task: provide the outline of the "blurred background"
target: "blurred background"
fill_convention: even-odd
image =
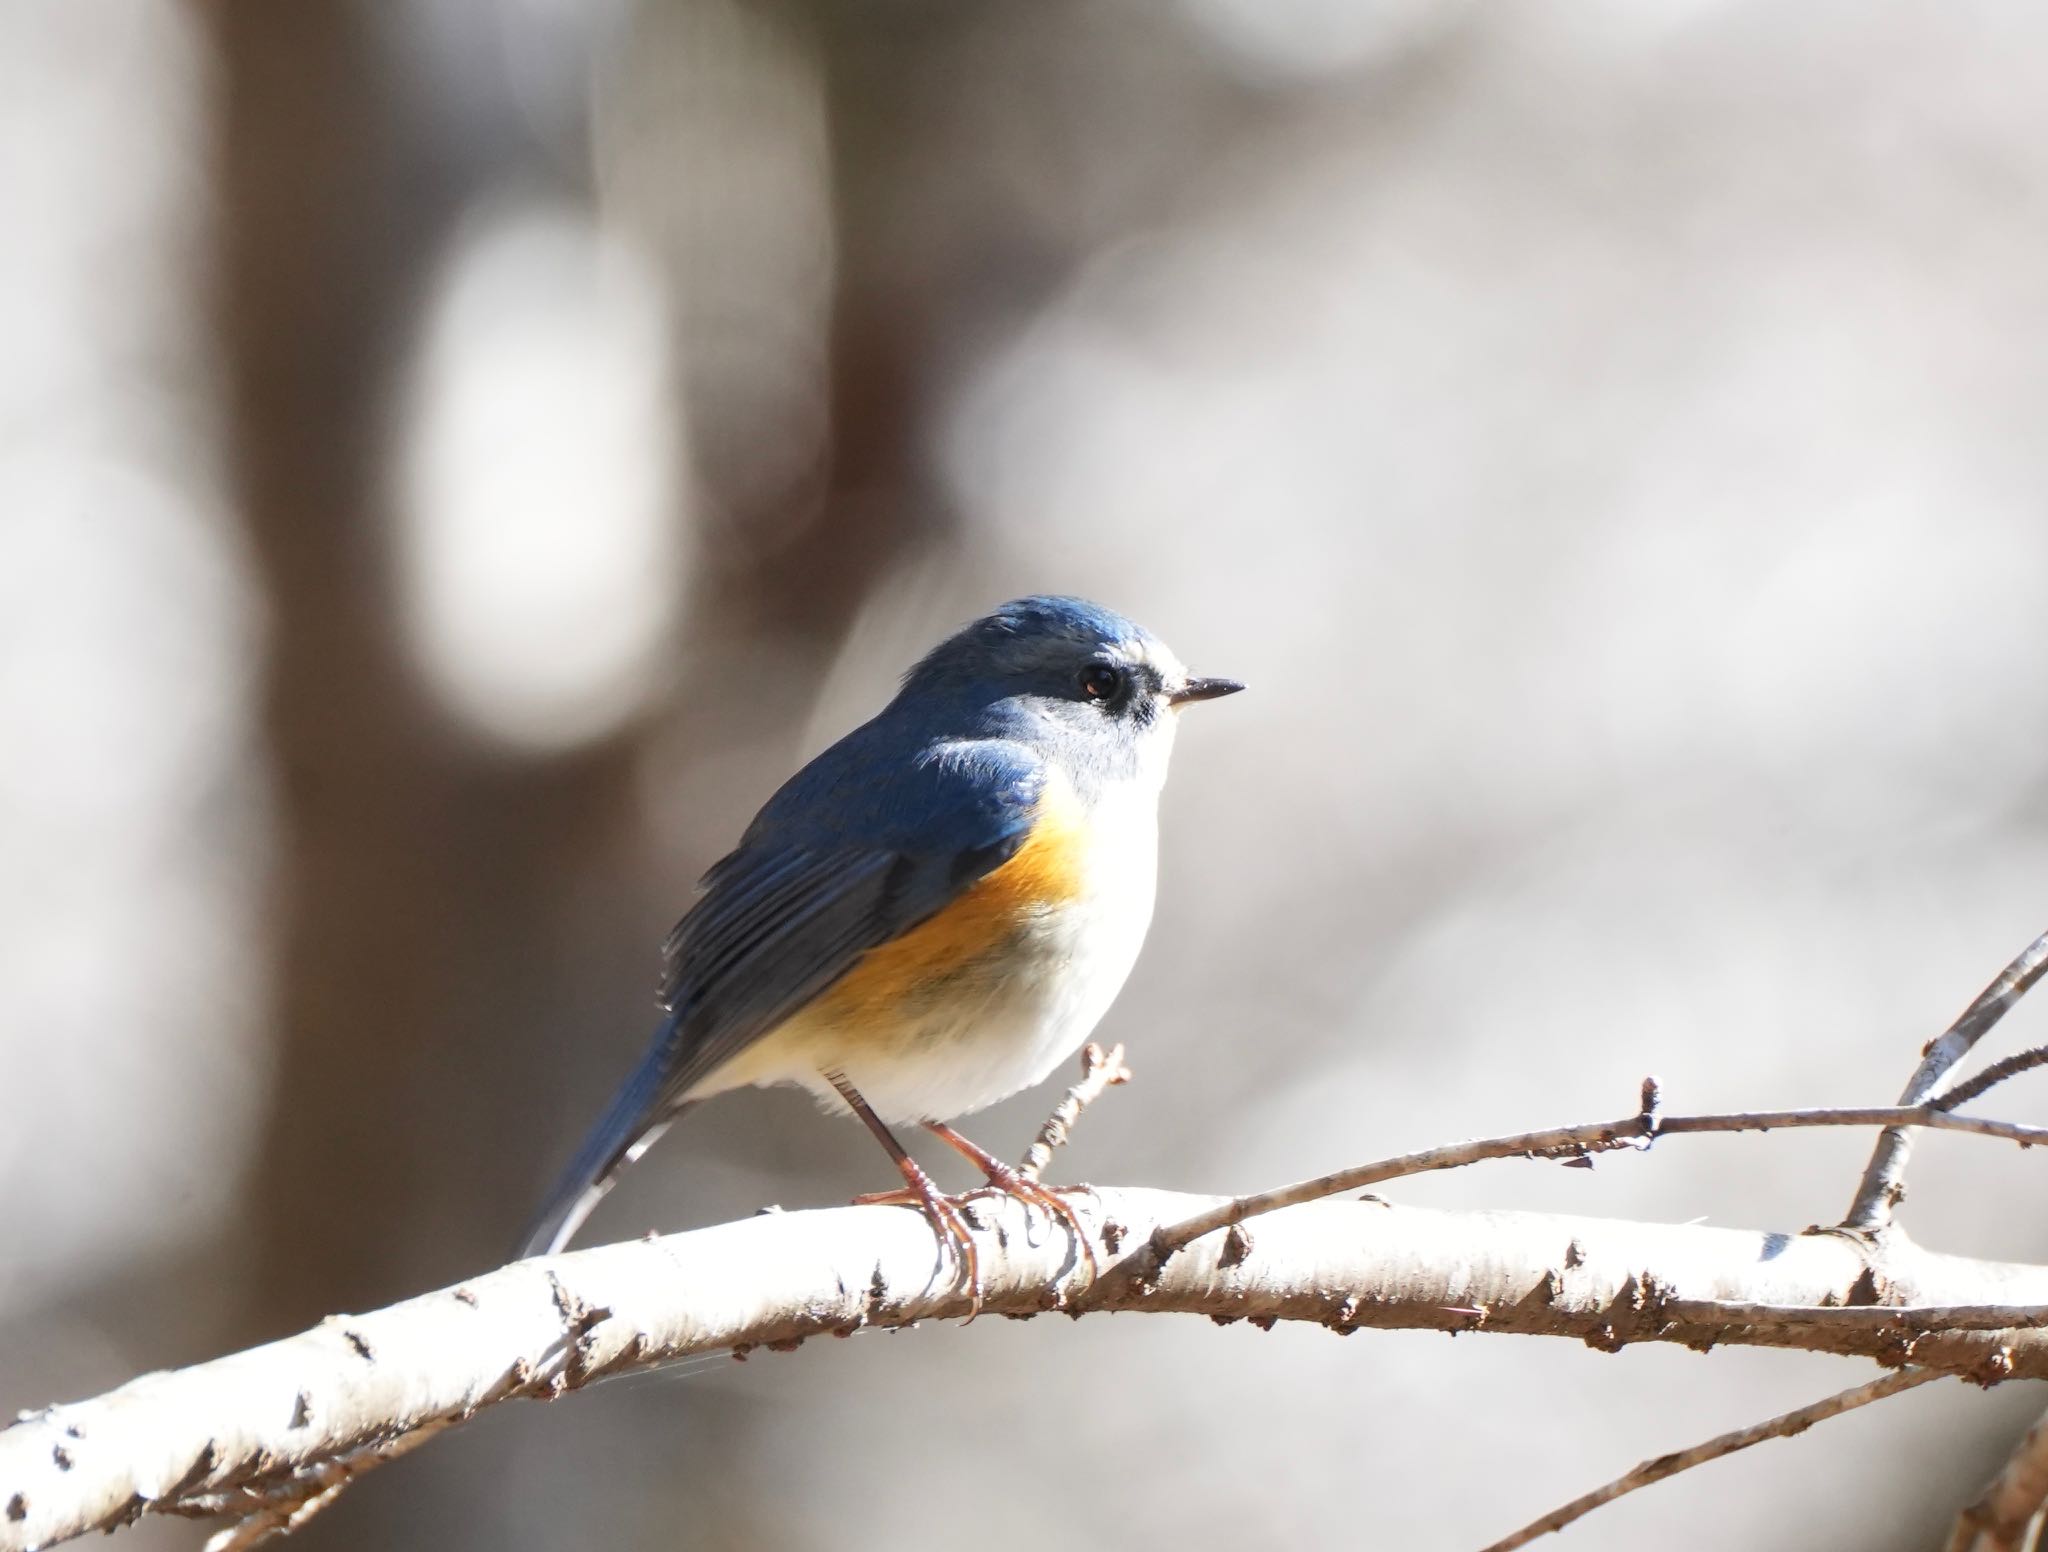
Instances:
[[[7,0],[0,19],[0,935],[0,1414],[289,1332],[491,1267],[651,1029],[657,946],[698,876],[787,771],[878,706],[907,662],[948,628],[1026,590],[1095,595],[1254,692],[1188,719],[1167,797],[1161,903],[1146,957],[1108,1022],[1139,1075],[1088,1117],[1056,1175],[1201,1190],[1244,1189],[1456,1137],[1622,1113],[1652,1071],[1676,1108],[1888,1102],[1928,1038],[2048,919],[2048,15],[2032,7],[1236,0],[961,5],[944,0],[567,0],[59,5]],[[1811,1356],[1282,1330],[1131,1317],[922,1330],[608,1384],[552,1407],[511,1407],[374,1475],[294,1542],[310,1549],[1475,1545],[1651,1454],[1860,1381],[1860,1366]],[[2043,1401],[1936,1386],[1626,1500],[1570,1531],[1567,1547],[1927,1547]],[[1398,1187],[1397,1198],[1794,1229],[1842,1214],[1867,1137],[1685,1139],[1587,1172],[1504,1164]],[[604,1205],[591,1240],[824,1202],[892,1183],[868,1139],[791,1094],[743,1094],[693,1116]],[[1940,1137],[1921,1145],[1906,1223],[1936,1248],[2048,1257],[2048,1180],[2036,1158]],[[1058,1085],[993,1111],[974,1132],[1014,1156]],[[193,1548],[194,1526],[146,1524],[123,1546]],[[2048,1009],[2023,1007],[1999,1048],[2041,1040]],[[2018,1085],[1997,1108],[2048,1120]]]

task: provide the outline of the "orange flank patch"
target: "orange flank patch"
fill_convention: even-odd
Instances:
[[[827,1024],[844,1034],[867,1026],[882,1039],[899,1026],[903,1012],[925,991],[972,969],[976,961],[1001,950],[1037,916],[1079,898],[1085,888],[1086,818],[1070,788],[1060,781],[1047,787],[1030,833],[1013,857],[974,883],[939,912],[906,933],[869,951],[850,971],[797,1018],[814,1029]]]

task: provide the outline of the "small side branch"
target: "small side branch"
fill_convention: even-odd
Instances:
[[[2023,1437],[1997,1476],[1988,1484],[1977,1499],[1960,1511],[1944,1552],[2023,1552],[2028,1547],[2041,1545],[2037,1539],[2044,1503],[2048,1503],[2048,1417],[2042,1418]]]
[[[1657,1137],[1686,1134],[1758,1132],[1819,1127],[1925,1128],[1960,1131],[2017,1142],[2024,1147],[2048,1142],[2048,1128],[1955,1115],[1933,1106],[1852,1108],[1724,1113],[1663,1117],[1648,1103],[1638,1114],[1610,1121],[1567,1126],[1454,1144],[1358,1165],[1268,1191],[1238,1197],[1162,1231],[1153,1241],[1153,1252],[1163,1259],[1202,1237],[1260,1215],[1407,1176],[1456,1168],[1493,1158],[1540,1158],[1588,1164],[1595,1154],[1625,1148],[1645,1149]],[[1645,1099],[1654,1097],[1654,1084],[1645,1082]]]
[[[2048,1046],[2039,1046],[2001,1058],[1967,1080],[1963,1080],[1944,1090],[1933,1102],[1939,1109],[1952,1110],[1981,1096],[1992,1088],[2024,1072],[2048,1065]]]
[[[1554,1510],[1486,1548],[1482,1552],[1513,1552],[1626,1494],[1771,1439],[1795,1436],[1817,1423],[1942,1377],[1925,1369],[1900,1370],[1755,1425],[1725,1433],[1693,1447],[1645,1461],[1630,1472]]]
[[[1942,1035],[1926,1046],[1922,1060],[1901,1093],[1900,1107],[1923,1107],[1933,1098],[1946,1074],[1986,1035],[2048,970],[2048,932],[2023,949]],[[1873,1235],[1886,1227],[1904,1194],[1903,1181],[1911,1150],[1910,1133],[1902,1127],[1890,1127],[1880,1136],[1842,1226]]]
[[[1125,1061],[1125,1047],[1119,1043],[1106,1052],[1092,1041],[1081,1052],[1082,1075],[1047,1119],[1028,1150],[1019,1171],[1027,1180],[1039,1181],[1054,1152],[1067,1142],[1072,1128],[1083,1111],[1110,1087],[1130,1082],[1132,1075]]]
[[[356,1452],[318,1465],[266,1490],[241,1490],[210,1501],[198,1497],[175,1511],[195,1517],[228,1518],[231,1522],[208,1539],[203,1552],[247,1552],[275,1537],[292,1533],[331,1504],[353,1481],[375,1467],[409,1452],[452,1425],[452,1419],[424,1425],[392,1441],[371,1444]]]

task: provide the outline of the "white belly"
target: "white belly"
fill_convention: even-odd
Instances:
[[[1044,920],[1020,947],[1013,963],[977,1006],[967,1002],[927,1017],[922,1040],[848,1063],[845,1076],[884,1120],[908,1122],[966,1116],[1045,1080],[1090,1037],[1129,977],[1150,924],[1156,883],[1156,826],[1149,818],[1102,860],[1101,877],[1089,894]],[[808,1084],[837,1107],[839,1100],[827,1083]]]

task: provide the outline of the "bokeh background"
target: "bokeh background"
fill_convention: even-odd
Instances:
[[[1254,692],[1188,718],[1166,804],[1161,905],[1145,960],[1106,1025],[1139,1074],[1081,1126],[1066,1177],[1241,1189],[1452,1137],[1622,1112],[1649,1071],[1683,1108],[1889,1101],[1925,1040],[2048,920],[2048,13],[2022,5],[1223,0],[961,5],[952,0],[419,0],[407,5],[6,1],[0,26],[0,1411],[73,1397],[492,1266],[650,1028],[656,947],[691,887],[781,775],[872,709],[930,640],[1006,596],[1047,588],[1100,596]],[[1804,1355],[1633,1350],[1125,1318],[922,1330],[634,1380],[493,1416],[371,1477],[294,1543],[312,1548],[1468,1547],[1654,1453],[1858,1381],[1858,1366]],[[1637,1496],[1572,1530],[1568,1547],[1927,1547],[2044,1398],[1935,1387]],[[1507,1164],[1399,1187],[1400,1198],[1794,1228],[1843,1211],[1867,1138],[1690,1139],[1585,1172]],[[592,1237],[623,1237],[888,1185],[869,1140],[791,1095],[746,1094],[693,1116],[604,1206]],[[1924,1243],[2015,1258],[2048,1256],[2048,1180],[2036,1158],[1939,1138],[1922,1145],[1906,1221]],[[1053,1090],[1008,1103],[975,1130],[1014,1153]],[[149,1524],[124,1546],[196,1547],[195,1527]],[[2039,1040],[2048,1014],[2024,1007],[2000,1040]]]

